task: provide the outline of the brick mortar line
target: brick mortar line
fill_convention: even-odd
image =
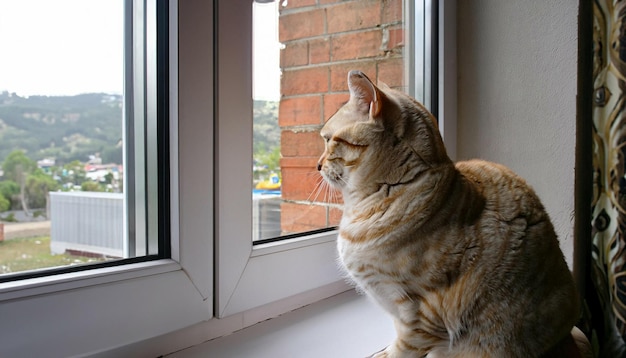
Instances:
[[[286,126],[282,126],[280,127],[281,131],[289,130],[295,133],[314,132],[318,131],[322,128],[323,124],[304,124],[302,125]]]
[[[332,37],[338,35],[346,35],[377,30],[384,30],[394,26],[401,25],[405,24],[403,21],[381,24],[376,26],[359,29],[328,33],[321,34],[312,36],[280,41],[281,44],[286,45],[297,42],[313,40],[325,39],[332,40]]]
[[[294,8],[287,8],[279,9],[279,15],[284,15],[282,14],[288,15],[306,12],[309,12],[313,10],[318,10],[331,8],[342,4],[342,1],[337,3],[319,4],[317,3],[313,5],[307,5]],[[382,5],[381,8],[382,10]]]
[[[403,58],[403,55],[394,55],[389,52],[384,52],[389,55],[362,58],[356,59],[339,60],[330,62],[325,62],[313,64],[300,65],[287,67],[283,67],[280,69],[287,72],[311,68],[328,67],[336,65],[340,65],[352,63],[360,63],[382,61],[392,59]],[[338,92],[337,90],[333,92]],[[319,93],[324,93],[323,91]]]
[[[305,200],[291,200],[283,199],[283,202],[290,203],[290,204],[309,205],[319,206],[323,207],[334,208],[343,210],[343,204],[332,203],[316,202],[312,202]]]
[[[282,96],[281,100],[286,99],[310,98],[317,97],[322,97],[328,95],[345,94],[349,94],[349,92],[346,88],[346,90],[340,91],[335,90],[326,92],[319,92],[311,93],[297,94],[285,96]]]
[[[302,7],[290,8],[279,8],[279,16],[296,14],[305,12],[309,12],[315,10],[319,10],[323,9],[326,10],[330,8],[335,7],[342,4],[341,2],[337,3],[319,4],[300,6]],[[381,17],[384,12],[385,6],[381,5],[380,9],[381,11]]]

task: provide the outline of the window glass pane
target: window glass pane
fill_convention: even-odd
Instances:
[[[367,0],[333,1],[325,2],[264,0],[253,2],[253,46],[254,152],[253,179],[253,240],[264,240],[328,228],[338,225],[341,216],[342,202],[340,193],[327,188],[316,169],[317,160],[325,148],[319,132],[323,124],[348,98],[347,75],[350,70],[361,70],[375,82],[382,81],[391,87],[407,91],[405,71],[407,59],[405,44],[404,4],[402,0],[381,1]]]
[[[125,26],[146,26],[142,18],[145,8],[134,8],[129,0],[5,0],[0,3],[0,48],[3,54],[0,58],[0,278],[16,273],[46,268],[66,267],[87,263],[97,263],[146,255],[146,251],[134,251],[134,236],[128,234],[127,211],[127,182],[137,177],[137,172],[127,165],[125,157],[132,154],[127,147],[140,133],[128,131],[128,123],[147,118],[129,118],[127,107],[136,105],[125,94],[125,78],[139,66],[136,54],[124,50],[138,40],[125,35]],[[125,24],[125,14],[134,20]]]

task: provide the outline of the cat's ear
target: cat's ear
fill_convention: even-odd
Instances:
[[[390,90],[391,88],[384,82],[379,81],[377,84],[377,86],[379,89],[386,90]]]
[[[376,118],[380,113],[382,107],[381,94],[377,87],[375,86],[365,74],[360,71],[353,70],[348,73],[348,85],[350,93],[350,101],[354,101],[359,111],[366,115],[368,112],[371,118]]]

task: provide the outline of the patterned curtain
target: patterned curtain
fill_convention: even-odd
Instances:
[[[618,0],[595,0],[593,5],[593,124],[592,139],[593,157],[592,239],[591,278],[597,297],[598,304],[603,316],[602,338],[600,336],[601,357],[622,357],[626,351],[624,344],[626,336],[626,162],[626,119],[625,115],[626,71],[626,3]]]

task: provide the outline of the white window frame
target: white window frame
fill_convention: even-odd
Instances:
[[[251,237],[252,220],[250,192],[239,188],[250,188],[251,178],[252,99],[251,72],[251,0],[223,0],[193,2],[169,0],[170,52],[170,81],[171,259],[167,259],[0,284],[0,356],[69,356],[102,353],[182,329],[192,329],[196,334],[183,340],[186,346],[229,333],[267,318],[348,289],[337,267],[334,232],[253,247]],[[440,21],[441,40],[445,41],[439,74],[446,96],[453,94],[455,71],[454,43],[455,1],[444,1],[439,10],[449,21]],[[454,123],[455,97],[445,97],[444,109],[446,132]],[[180,349],[175,341],[164,346]],[[217,52],[213,46],[214,33],[217,37]],[[154,1],[144,1],[149,11]]]
[[[198,152],[212,153],[212,145],[203,139],[212,137],[212,126],[207,124],[207,114],[213,108],[212,71],[213,50],[211,40],[213,34],[212,21],[212,3],[200,2],[179,8],[177,0],[169,3],[170,53],[170,112],[171,228],[171,259],[166,259],[9,282],[0,284],[0,356],[72,356],[93,354],[154,337],[213,318],[212,211],[212,157],[208,155],[204,163],[196,157]],[[146,13],[153,14],[156,1],[135,0],[134,9],[145,9]],[[155,31],[149,20],[145,28],[135,28],[138,33]],[[196,143],[178,140],[179,135],[200,138]],[[178,22],[179,15],[194,20]],[[198,81],[207,88],[197,88]],[[209,185],[200,187],[196,182]],[[200,19],[194,15],[207,16]],[[183,39],[178,42],[179,33]]]
[[[449,157],[453,160],[457,160],[457,55],[456,36],[457,0],[440,0],[438,7],[438,44],[436,50],[438,53],[438,71],[437,75],[438,89],[438,118],[439,128],[443,138]],[[439,1],[437,0],[424,0],[427,1]]]
[[[457,98],[456,43],[456,0],[419,0],[405,2],[407,30],[410,39],[406,41],[408,53],[412,54],[408,61],[408,65],[405,70],[405,75],[409,83],[408,93],[422,103],[430,110],[435,106],[440,131],[451,159],[456,160],[457,121],[456,102]],[[437,24],[437,33],[434,37],[427,29],[431,28]]]
[[[344,281],[336,263],[336,231],[312,235],[265,245],[253,245],[251,237],[252,229],[252,211],[241,209],[253,207],[250,192],[241,188],[249,188],[252,181],[252,88],[252,0],[218,1],[217,46],[217,104],[216,108],[217,134],[217,147],[216,220],[217,279],[216,315],[221,318],[324,286],[334,286],[341,291],[348,287],[339,284]],[[455,97],[447,97],[456,92],[455,88],[446,87],[457,75],[447,72],[456,59],[450,60],[455,53],[440,47],[435,60],[446,59],[428,81],[437,81],[439,111],[446,116],[446,124],[453,122]],[[416,7],[415,14],[432,12],[431,18],[438,18],[438,34],[448,41],[455,33],[444,27],[444,14],[455,15],[454,1],[440,2],[441,10],[434,5],[438,1],[424,0],[424,5]],[[444,127],[444,115],[440,115],[440,128],[451,149],[454,157],[456,137],[451,124]],[[430,60],[433,52],[438,50],[431,41],[425,41],[419,46],[414,46],[416,52],[414,56],[423,56]],[[423,61],[424,73],[433,69]],[[433,26],[433,22],[425,21],[425,26]]]
[[[270,244],[252,246],[252,197],[250,189],[252,178],[252,0],[234,0],[229,1],[218,1],[217,62],[217,144],[216,221],[218,225],[216,232],[217,268],[216,283],[217,291],[216,310],[217,317],[223,317],[318,288],[344,282],[336,261],[335,231]],[[350,288],[346,285],[339,285],[338,293]]]

